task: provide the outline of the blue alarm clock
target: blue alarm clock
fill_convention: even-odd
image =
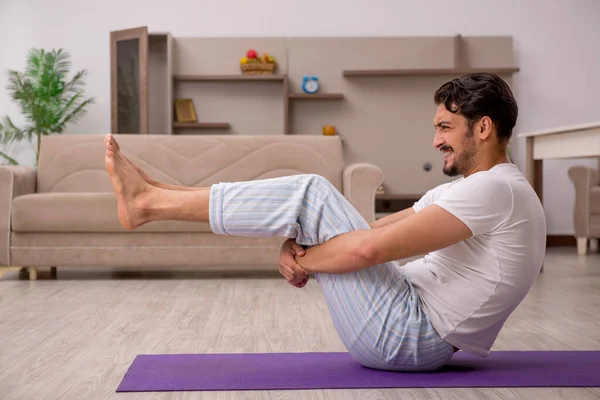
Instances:
[[[305,93],[312,94],[316,93],[319,89],[319,85],[318,78],[315,76],[306,76],[303,78],[302,89]]]

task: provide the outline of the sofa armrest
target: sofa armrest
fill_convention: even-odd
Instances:
[[[590,188],[600,185],[598,171],[592,168],[585,166],[574,166],[568,169],[569,177],[575,188],[574,224],[574,229],[576,237],[584,237],[586,238],[590,236]]]
[[[35,193],[36,187],[36,171],[33,167],[19,166],[0,166],[0,265],[10,266],[10,244],[11,222],[11,213],[12,201],[15,197],[27,194]]]
[[[383,183],[384,177],[383,171],[378,167],[374,165],[366,163],[355,163],[344,169],[343,176],[343,194],[364,218],[369,224],[375,220],[375,195],[378,187]]]

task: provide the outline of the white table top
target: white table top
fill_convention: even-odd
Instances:
[[[566,126],[560,127],[539,131],[534,132],[522,133],[517,135],[518,138],[523,138],[536,136],[565,133],[576,131],[596,128],[600,128],[600,121],[595,121],[597,122],[593,122],[575,125]]]

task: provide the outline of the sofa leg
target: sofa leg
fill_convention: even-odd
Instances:
[[[0,266],[0,277],[1,279],[4,274],[5,273],[11,269],[11,267],[7,266]]]
[[[598,251],[598,239],[596,238],[590,238],[589,241],[589,248],[591,253],[597,253]]]
[[[37,280],[37,268],[35,267],[28,267],[29,275],[29,280]]]
[[[587,251],[587,243],[588,239],[584,237],[578,237],[577,240],[577,254],[580,255],[585,255]]]
[[[51,278],[56,279],[57,275],[57,267],[53,267],[55,266],[51,267],[50,268],[50,274]]]

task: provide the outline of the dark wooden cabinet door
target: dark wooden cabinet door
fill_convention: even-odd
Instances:
[[[127,134],[148,134],[148,30],[146,26],[124,30],[110,32],[111,72],[111,132]]]

